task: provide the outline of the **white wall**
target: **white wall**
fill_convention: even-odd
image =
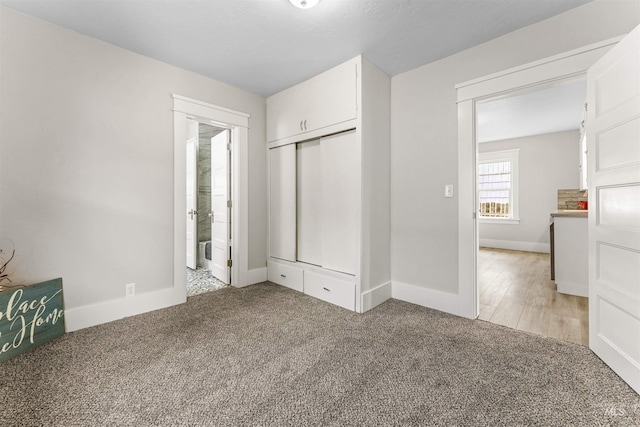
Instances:
[[[519,206],[520,220],[519,224],[492,224],[481,221],[479,227],[480,246],[527,250],[541,252],[549,252],[549,223],[550,213],[557,211],[557,190],[564,188],[578,188],[579,180],[579,131],[575,130],[478,144],[479,153],[515,149],[519,149]]]
[[[457,198],[444,198],[444,184],[457,184],[457,113],[455,84],[463,82],[627,33],[640,23],[640,3],[635,0],[623,1],[596,0],[581,7],[506,35],[437,62],[420,67],[392,78],[391,117],[391,263],[394,292],[398,283],[416,285],[416,289],[433,290],[454,294],[458,292]]]
[[[135,282],[137,295],[173,287],[173,118],[171,93],[175,93],[249,114],[249,269],[266,267],[266,203],[265,100],[261,97],[1,7],[1,27],[0,88],[2,112],[0,132],[0,220],[0,235],[15,242],[22,279],[28,282],[63,277],[66,310],[123,298],[125,283]]]

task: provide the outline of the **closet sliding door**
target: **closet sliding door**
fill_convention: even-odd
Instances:
[[[292,144],[269,149],[270,161],[270,226],[269,230],[270,248],[270,257],[291,261],[296,261],[296,144]]]
[[[326,269],[356,275],[358,243],[359,239],[360,191],[360,152],[355,135],[355,130],[298,144],[296,152],[297,171],[297,261],[320,266]]]
[[[357,264],[357,255],[359,247],[361,168],[359,145],[354,131],[350,131],[322,138],[321,143],[322,175],[322,267],[328,269],[355,275]]]
[[[321,141],[319,139],[297,144],[296,154],[297,164],[297,261],[322,266],[322,218],[323,214]]]

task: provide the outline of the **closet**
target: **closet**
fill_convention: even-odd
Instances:
[[[364,58],[359,56],[324,73],[267,99],[267,143],[269,167],[269,245],[268,280],[354,311],[363,312],[390,297],[389,220],[389,104],[390,86],[389,77]]]

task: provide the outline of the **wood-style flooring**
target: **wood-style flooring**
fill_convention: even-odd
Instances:
[[[550,261],[549,254],[485,248],[481,248],[478,257],[478,291],[480,295],[480,312],[479,319],[517,329],[588,346],[588,298],[562,294],[556,291],[555,282],[550,279]]]

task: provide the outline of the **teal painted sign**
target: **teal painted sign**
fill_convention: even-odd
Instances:
[[[65,332],[63,305],[62,278],[27,286],[22,288],[0,292],[0,362],[4,361],[64,334]]]

